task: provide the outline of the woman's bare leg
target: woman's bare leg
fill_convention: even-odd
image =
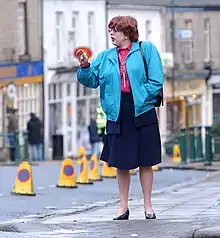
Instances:
[[[153,181],[153,172],[152,167],[140,167],[140,180],[144,196],[144,204],[145,210],[148,214],[152,214],[153,212],[151,200],[152,187]]]
[[[128,208],[128,198],[129,194],[130,180],[130,171],[128,170],[123,170],[117,169],[117,179],[119,191],[120,203],[120,208],[118,214],[119,215],[123,214]]]

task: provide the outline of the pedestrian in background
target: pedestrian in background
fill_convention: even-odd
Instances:
[[[89,124],[88,128],[90,140],[90,143],[92,147],[92,155],[94,155],[95,154],[98,158],[99,154],[99,146],[100,138],[99,138],[97,126],[96,121],[95,119],[91,118],[90,122],[90,126]]]
[[[32,161],[42,161],[43,159],[43,144],[42,146],[43,140],[43,130],[41,121],[34,113],[30,113],[30,119],[27,124],[28,138],[28,142],[30,146],[32,158]]]
[[[108,29],[114,48],[108,49],[98,55],[96,59],[90,64],[86,53],[80,50],[77,53],[81,67],[78,70],[78,81],[87,87],[94,88],[100,87],[100,98],[102,107],[107,117],[107,134],[103,150],[101,155],[101,159],[109,164],[109,166],[117,168],[117,180],[119,189],[120,201],[120,208],[117,215],[113,220],[124,220],[129,219],[128,199],[130,183],[130,170],[139,167],[140,175],[140,181],[142,186],[144,197],[144,210],[146,219],[155,219],[156,217],[152,207],[151,198],[153,175],[152,166],[159,164],[161,161],[161,143],[157,117],[155,109],[155,104],[163,86],[163,71],[160,56],[155,46],[149,42],[144,42],[140,45],[138,41],[138,32],[137,21],[133,17],[127,16],[117,16],[112,19],[108,25]],[[148,78],[143,62],[143,55],[146,59],[148,70]],[[142,57],[141,48],[144,51]]]
[[[101,142],[104,143],[105,134],[106,130],[106,116],[100,104],[97,106],[96,113],[97,111],[96,120],[97,128],[99,137]]]
[[[8,117],[8,140],[10,151],[10,159],[13,163],[16,159],[16,133],[18,130],[18,124],[17,109],[12,109],[12,110]]]

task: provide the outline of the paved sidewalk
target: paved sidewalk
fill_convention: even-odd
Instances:
[[[153,206],[158,219],[181,220],[189,220],[198,218],[203,217],[220,217],[220,175],[219,172],[216,176],[209,178],[204,182],[195,184],[189,187],[185,187],[178,189],[178,187],[169,193],[162,194],[154,197],[152,199]],[[115,216],[118,209],[118,204],[106,207],[99,210],[90,210],[86,212],[72,215],[68,216],[58,217],[47,219],[46,224],[54,224],[74,222],[88,222],[107,221],[111,220]],[[138,200],[134,200],[129,202],[129,207],[131,215],[129,219],[134,220],[144,219],[143,199]]]
[[[79,238],[83,237],[94,238],[121,238],[136,237],[140,238],[153,237],[163,238],[178,237],[197,237],[195,238],[204,237],[220,237],[220,172],[213,175],[202,182],[193,184],[188,183],[188,186],[177,187],[170,191],[153,196],[153,206],[158,218],[157,220],[144,220],[143,199],[136,199],[129,202],[131,216],[129,221],[111,221],[116,214],[118,208],[118,204],[74,214],[70,215],[49,217],[45,219],[23,224],[15,224],[15,230],[25,233],[25,237],[56,237],[75,237]],[[9,236],[4,236],[0,233],[0,237],[11,237]]]
[[[212,165],[204,165],[204,161],[200,162],[187,162],[187,164],[176,163],[171,160],[173,159],[166,156],[163,158],[163,162],[160,165],[160,169],[175,169],[188,170],[186,169],[194,170],[198,170],[215,171],[220,171],[220,161],[218,160],[212,162]]]

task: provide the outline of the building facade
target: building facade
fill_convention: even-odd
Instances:
[[[89,47],[92,51],[92,56],[90,60],[107,47],[111,47],[107,32],[107,22],[116,15],[130,15],[135,17],[138,21],[140,40],[148,40],[153,42],[161,54],[172,53],[171,36],[171,18],[172,14],[169,1],[156,2],[139,0],[135,4],[130,0],[110,0],[106,1],[82,0],[74,1],[62,0],[44,0],[44,22],[43,26],[44,38],[44,73],[45,79],[44,83],[45,93],[45,140],[46,156],[53,157],[51,152],[56,140],[60,141],[63,146],[62,156],[76,156],[80,141],[80,135],[87,130],[91,117],[95,117],[97,105],[99,101],[99,89],[89,89],[79,84],[76,79],[76,72],[79,65],[72,52],[78,47]],[[181,7],[175,8],[174,15],[175,23],[174,28],[175,53],[174,51],[175,70],[165,69],[165,80],[164,93],[165,97],[164,106],[157,109],[162,139],[174,129],[178,131],[181,126],[202,125],[211,124],[213,119],[212,102],[213,94],[212,86],[205,82],[209,72],[204,66],[212,66],[214,72],[219,68],[217,42],[212,35],[218,36],[216,24],[218,17],[218,12],[206,11],[197,4],[199,8],[190,8],[184,5],[184,1],[178,2]],[[174,80],[171,79],[174,73]]]
[[[166,37],[166,52],[172,52],[172,32],[174,31],[173,35],[175,48],[174,55],[174,73],[170,70],[166,70],[167,82],[166,90],[165,94],[167,99],[167,132],[179,130],[182,127],[187,127],[201,125],[212,125],[214,116],[216,109],[213,110],[213,92],[211,84],[207,81],[211,66],[212,75],[217,75],[220,68],[219,34],[218,27],[218,19],[220,19],[220,11],[215,11],[203,8],[175,8],[173,14],[171,9],[167,9],[165,19],[167,32]],[[215,96],[214,105],[218,101],[219,103],[219,96]],[[172,25],[172,13],[174,18],[174,25]],[[173,75],[175,75],[173,82]],[[219,90],[215,92],[218,94]]]
[[[92,58],[96,56],[100,52],[106,48],[106,36],[107,32],[105,18],[105,1],[73,1],[63,0],[58,1],[44,0],[44,53],[45,65],[44,67],[45,75],[45,140],[46,156],[50,158],[57,156],[51,153],[55,140],[60,140],[62,145],[61,151],[62,156],[75,156],[78,150],[80,137],[83,131],[87,131],[88,126],[91,118],[96,116],[96,109],[99,99],[99,90],[89,89],[78,83],[76,79],[76,71],[79,65],[77,60],[73,55],[74,50],[78,47],[87,47],[91,49],[92,53]]]
[[[160,52],[164,51],[165,44],[163,40],[163,31],[160,8],[150,7],[145,6],[137,7],[133,5],[128,7],[125,3],[117,5],[104,1],[50,1],[44,0],[44,7],[44,20],[44,35],[45,67],[45,100],[46,104],[45,109],[45,142],[48,141],[48,145],[44,146],[53,149],[54,135],[60,136],[63,146],[63,156],[69,156],[76,155],[80,140],[80,135],[82,131],[87,130],[91,117],[96,117],[96,107],[99,101],[99,89],[89,89],[79,84],[76,80],[76,70],[79,65],[76,59],[72,56],[74,49],[80,46],[85,46],[91,49],[94,57],[100,52],[108,47],[112,47],[107,34],[107,22],[113,17],[117,15],[131,15],[137,18],[140,32],[140,40],[150,40],[155,44]],[[160,116],[160,123],[164,125],[166,118],[163,112],[164,106],[157,111]],[[47,156],[51,157],[50,149]],[[53,123],[51,118],[54,118]]]
[[[0,111],[0,132],[7,132],[7,117],[11,109],[18,109],[19,129],[21,131],[26,129],[26,124],[29,119],[29,113],[33,112],[42,118],[43,116],[43,89],[42,85],[43,79],[43,64],[41,54],[41,6],[38,0],[10,0],[12,1],[2,0],[0,3],[0,27],[1,31],[0,42],[0,99],[2,107]],[[9,88],[12,90],[9,96]]]

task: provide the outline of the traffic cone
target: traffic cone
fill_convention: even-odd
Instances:
[[[153,167],[152,165],[152,170],[155,171],[160,171],[161,170],[159,166],[158,165],[154,165]]]
[[[14,195],[32,196],[36,196],[36,194],[34,191],[33,181],[32,168],[30,164],[31,163],[24,161],[26,162],[23,162],[19,165],[17,174],[13,190],[11,194]]]
[[[130,172],[131,175],[136,175],[137,173],[138,172],[134,169],[130,170]]]
[[[74,171],[75,173],[74,167],[74,163],[72,159],[68,158],[67,158],[63,161],[60,173],[59,181],[58,182],[57,187],[64,188],[77,188],[75,176]]]
[[[83,156],[86,156],[86,152],[84,147],[82,146],[80,146],[78,150],[78,152],[77,163],[80,164],[80,161]]]
[[[77,184],[93,184],[93,182],[89,180],[88,175],[88,169],[87,164],[88,162],[86,156],[83,156],[81,160],[80,161],[80,173],[77,180]]]
[[[103,165],[101,177],[106,178],[116,178],[116,169],[112,167],[110,167],[109,168],[108,163],[104,162]]]
[[[180,150],[180,146],[177,144],[176,143],[173,147],[173,153],[172,162],[176,163],[180,163],[181,161]]]
[[[88,176],[89,180],[94,181],[102,181],[102,179],[99,174],[99,162],[97,157],[95,154],[91,156],[90,165],[89,174]]]

